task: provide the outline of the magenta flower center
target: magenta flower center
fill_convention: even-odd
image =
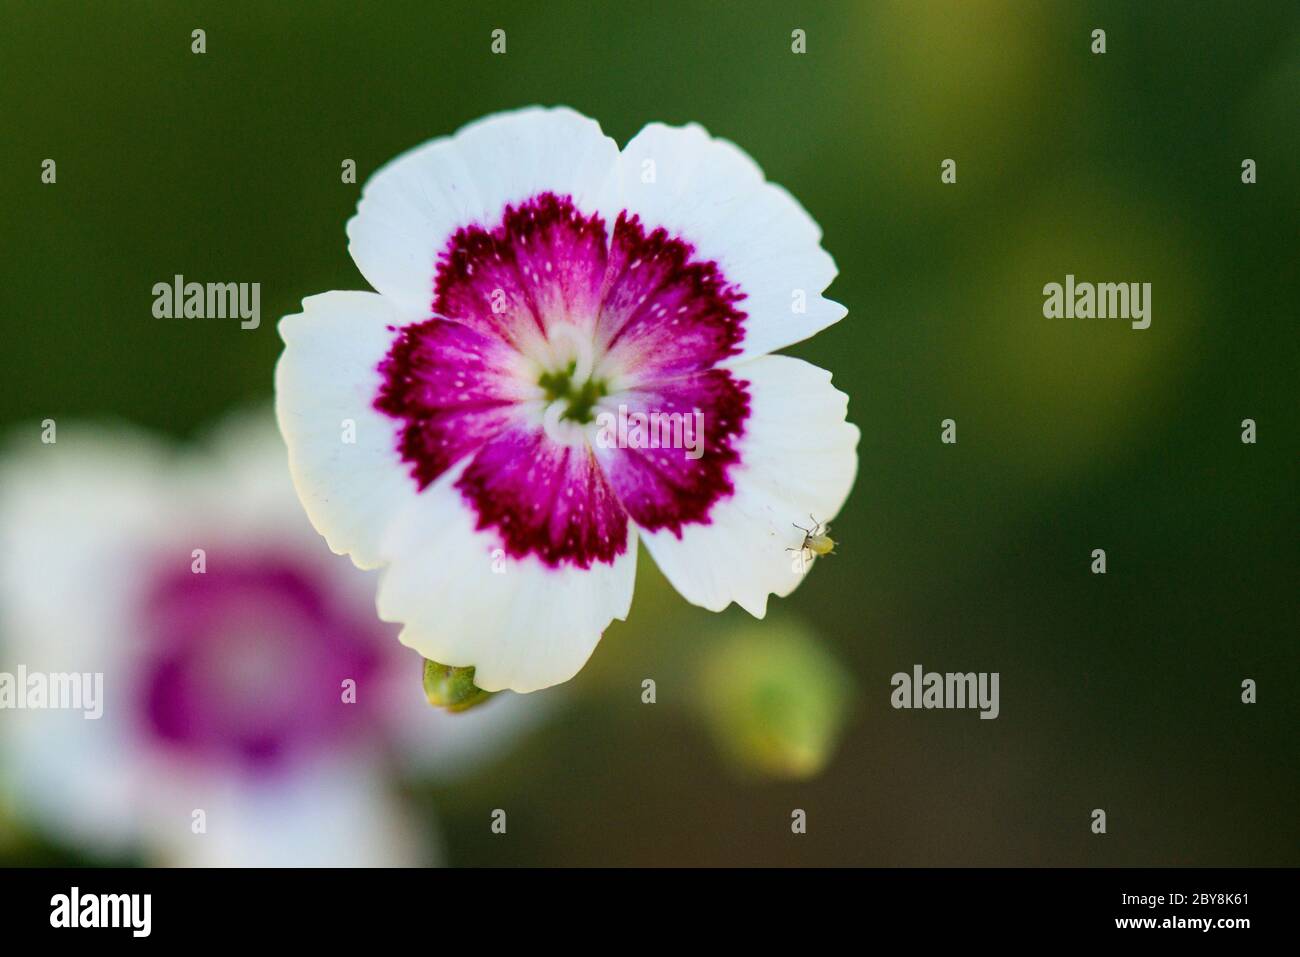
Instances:
[[[333,749],[374,722],[377,689],[371,679],[378,675],[384,643],[392,638],[363,604],[348,602],[318,565],[275,553],[212,549],[206,573],[196,575],[187,565],[157,573],[140,609],[144,661],[137,713],[147,733],[163,746],[201,760],[269,770],[310,753]],[[344,701],[347,680],[356,683],[355,704]]]
[[[611,562],[627,548],[629,519],[648,531],[670,530],[677,535],[690,523],[709,523],[712,506],[733,493],[731,473],[741,460],[740,444],[749,410],[747,384],[719,364],[738,353],[744,330],[743,293],[727,281],[718,263],[697,259],[692,245],[660,228],[647,233],[637,216],[622,212],[609,233],[601,216],[578,210],[571,199],[544,192],[505,210],[499,224],[461,227],[439,254],[429,319],[399,329],[380,369],[376,408],[397,420],[396,448],[420,490],[465,461],[455,485],[476,515],[479,530],[493,530],[511,557],[535,556],[551,567]],[[681,422],[686,415],[702,427],[696,449],[657,440],[647,447],[610,445],[601,438],[600,423],[638,414],[653,422]]]

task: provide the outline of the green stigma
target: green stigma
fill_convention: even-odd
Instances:
[[[592,378],[576,387],[572,379],[576,368],[576,360],[570,362],[564,370],[542,373],[537,382],[544,392],[547,404],[560,400],[567,401],[567,406],[560,418],[574,421],[584,425],[594,419],[593,413],[596,403],[607,394],[606,383]]]

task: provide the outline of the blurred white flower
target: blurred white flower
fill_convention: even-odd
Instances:
[[[204,451],[179,455],[138,432],[60,422],[57,444],[16,443],[0,471],[0,675],[103,674],[103,715],[96,720],[78,710],[0,709],[0,733],[9,797],[16,815],[59,843],[99,855],[138,853],[152,863],[188,865],[396,865],[434,862],[438,856],[434,835],[392,789],[395,770],[447,777],[500,746],[543,708],[507,693],[464,715],[447,715],[430,708],[421,692],[421,657],[394,641],[394,628],[377,620],[369,576],[326,550],[297,503],[288,474],[285,453],[269,411],[228,421]]]

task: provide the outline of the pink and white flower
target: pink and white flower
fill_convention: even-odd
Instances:
[[[788,596],[803,576],[787,549],[799,546],[809,513],[829,522],[844,503],[856,474],[858,429],[845,421],[847,398],[831,386],[829,373],[800,360],[768,354],[837,322],[846,309],[820,295],[837,273],[814,220],[740,149],[693,126],[648,125],[622,149],[592,121],[568,109],[530,108],[488,117],[398,157],[371,177],[348,229],[350,254],[377,292],[332,292],[312,297],[279,325],[286,347],[276,374],[277,411],[299,497],[330,546],[364,568],[383,568],[377,602],[381,618],[404,624],[400,639],[429,659],[475,669],[480,688],[530,691],[568,680],[585,664],[606,625],[630,611],[638,538],[677,590],[694,603],[718,612],[733,601],[762,618],[769,595]],[[625,448],[598,441],[597,415],[619,410],[703,415],[703,455],[681,448]],[[355,443],[339,440],[345,422],[355,426]]]
[[[371,577],[323,550],[292,493],[283,446],[268,411],[227,423],[204,450],[181,455],[139,432],[60,422],[57,443],[44,446],[33,436],[11,450],[0,471],[0,673],[103,674],[102,716],[88,720],[80,710],[1,710],[0,773],[16,814],[59,843],[101,855],[137,854],[154,863],[190,865],[411,865],[437,859],[435,837],[395,790],[395,774],[449,777],[504,743],[539,711],[533,702],[506,695],[464,715],[447,715],[429,707],[420,691],[421,659],[395,642],[392,627],[375,620]]]

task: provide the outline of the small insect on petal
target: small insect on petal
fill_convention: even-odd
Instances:
[[[813,524],[811,528],[806,528],[795,523],[795,527],[804,533],[804,538],[800,546],[785,549],[800,554],[801,559],[811,556],[819,557],[835,553],[836,542],[829,535],[830,527],[829,523],[823,524],[810,515]],[[801,561],[801,565],[806,563]]]
[[[818,556],[822,556],[834,553],[835,541],[827,534],[808,534],[805,541],[806,546]]]

